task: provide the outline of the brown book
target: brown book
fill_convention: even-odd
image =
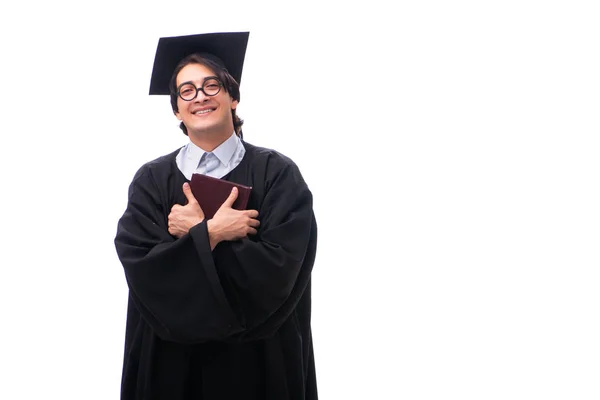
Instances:
[[[238,196],[233,205],[232,208],[239,210],[245,210],[247,206],[252,187],[247,186],[201,174],[193,174],[190,184],[191,189],[193,194],[203,211],[206,219],[211,219],[224,202],[229,196],[234,186],[238,188]]]

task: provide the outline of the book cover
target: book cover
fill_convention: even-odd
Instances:
[[[251,191],[251,187],[220,179],[201,174],[193,174],[190,184],[191,189],[193,194],[203,211],[206,219],[211,219],[231,193],[234,186],[238,188],[238,196],[232,207],[238,210],[245,210],[247,206]]]

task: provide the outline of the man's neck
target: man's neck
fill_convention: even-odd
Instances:
[[[217,133],[219,134],[205,132],[199,133],[187,132],[191,142],[202,149],[207,152],[211,152],[220,145],[228,139],[231,135],[232,131],[225,133]]]

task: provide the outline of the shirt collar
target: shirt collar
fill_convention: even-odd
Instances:
[[[229,138],[216,148],[213,151],[213,153],[219,160],[223,165],[228,166],[235,152],[239,142],[239,138],[234,132]]]
[[[212,152],[219,160],[224,166],[228,166],[233,156],[238,145],[240,140],[238,136],[234,132],[231,136],[212,151]],[[206,151],[196,145],[190,141],[188,144],[188,158],[195,159],[199,162]]]

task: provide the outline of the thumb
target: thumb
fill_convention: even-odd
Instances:
[[[233,187],[233,188],[229,196],[225,201],[222,206],[223,207],[227,207],[232,208],[233,205],[238,196],[238,191],[237,187]]]
[[[197,201],[193,194],[190,186],[187,182],[183,184],[183,191],[188,201],[188,205],[190,203],[197,203]]]

